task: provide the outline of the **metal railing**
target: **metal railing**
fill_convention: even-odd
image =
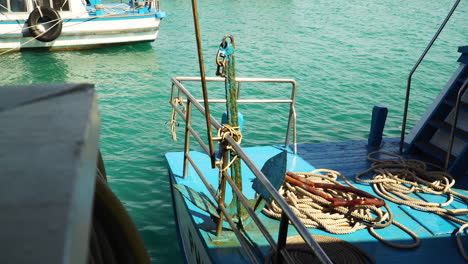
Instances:
[[[456,0],[456,1],[449,12],[437,31],[421,55],[416,63],[413,67],[408,77],[405,101],[404,112],[403,116],[402,129],[399,150],[402,154],[404,144],[405,134],[407,119],[409,104],[409,100],[411,87],[412,77],[414,73],[419,66],[422,61],[445,26],[460,2],[460,0]]]
[[[278,192],[262,172],[252,161],[244,151],[231,136],[228,135],[224,138],[236,154],[245,164],[255,176],[265,189],[283,210],[282,216],[279,225],[279,232],[278,239],[275,241],[254,211],[249,205],[248,200],[238,188],[230,176],[227,170],[222,170],[222,174],[249,215],[252,219],[275,253],[276,260],[281,260],[281,255],[287,263],[294,263],[285,247],[286,243],[288,224],[291,223],[302,237],[311,250],[322,263],[332,263],[328,257],[318,244],[312,237],[305,226],[293,212],[287,203]],[[216,190],[210,184],[200,169],[190,155],[190,136],[192,136],[209,156],[210,150],[203,140],[191,126],[192,114],[192,106],[194,106],[210,123],[217,131],[221,126],[216,119],[211,116],[205,117],[205,109],[200,103],[207,103],[202,100],[197,100],[184,86],[181,82],[194,81],[200,81],[201,77],[173,77],[172,82],[170,103],[175,111],[180,115],[186,124],[185,132],[183,178],[187,177],[189,163],[193,168],[217,204],[220,215],[220,219],[225,218],[235,234],[243,250],[251,263],[258,263],[257,257],[250,245],[234,221],[233,217],[228,213],[224,205],[224,198],[216,194]],[[245,78],[236,78],[236,81],[239,85],[238,90],[241,83],[288,83],[292,85],[291,94],[290,99],[246,99],[238,98],[237,102],[240,104],[263,103],[286,103],[290,105],[289,110],[288,124],[285,142],[285,147],[289,146],[290,139],[292,132],[293,136],[294,153],[296,153],[296,113],[295,109],[296,93],[296,82],[292,79]],[[212,82],[224,82],[224,78],[212,77],[207,77],[205,81]],[[209,99],[208,103],[224,103],[225,99]],[[180,104],[184,106],[185,112],[179,109]],[[177,94],[174,92],[177,88]],[[219,169],[219,163],[217,165]]]
[[[445,165],[444,166],[447,171],[449,168],[449,164],[453,146],[455,131],[457,127],[461,98],[462,96],[465,92],[468,87],[467,82],[468,84],[468,77],[461,86],[457,94],[457,96],[455,106],[455,112],[454,114],[452,127],[450,132],[448,148],[445,161]]]

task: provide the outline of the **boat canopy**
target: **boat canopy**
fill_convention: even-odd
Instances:
[[[0,11],[3,12],[27,12],[27,0],[0,0]]]
[[[31,11],[35,8],[35,4],[30,0],[0,0],[0,12],[26,12]],[[35,3],[42,7],[50,7],[58,11],[70,11],[70,5],[69,0],[36,0]]]

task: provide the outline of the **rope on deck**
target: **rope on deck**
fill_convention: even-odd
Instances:
[[[434,213],[457,223],[462,224],[457,233],[457,242],[458,248],[462,256],[468,261],[467,257],[460,239],[460,234],[468,225],[468,221],[459,218],[468,214],[468,209],[451,209],[443,208],[448,206],[458,197],[457,201],[462,201],[468,204],[468,196],[462,194],[451,189],[454,185],[455,181],[451,175],[437,165],[431,164],[416,160],[405,160],[400,155],[379,151],[368,154],[368,160],[373,162],[370,168],[356,175],[355,180],[359,182],[370,183],[377,194],[384,198],[397,204],[409,206],[415,209]],[[429,202],[425,200],[418,194],[435,195],[442,195],[446,196],[446,201],[441,203]],[[374,157],[377,155],[386,156],[391,157],[388,159],[378,159]],[[373,174],[369,180],[362,177],[372,172]]]
[[[320,235],[313,235],[313,237],[325,252],[335,264],[344,264],[348,263],[352,264],[377,263],[374,259],[357,247],[346,241],[335,237]],[[319,262],[317,258],[310,250],[300,235],[287,237],[286,248],[294,263],[306,263],[310,264]],[[264,263],[270,263],[275,252],[271,250],[266,257]]]
[[[468,224],[465,224],[461,226],[457,232],[456,236],[457,244],[458,247],[461,255],[462,255],[465,261],[468,261],[468,256],[465,251],[461,240],[461,235],[465,228],[468,227]]]
[[[283,196],[297,216],[299,217],[306,227],[313,228],[319,228],[333,234],[348,234],[363,229],[367,229],[376,238],[389,246],[404,249],[415,248],[419,246],[420,241],[416,234],[399,223],[393,220],[392,213],[388,205],[384,205],[385,210],[374,205],[365,204],[346,207],[344,206],[334,206],[332,201],[326,199],[322,196],[307,191],[300,187],[285,182],[278,192]],[[319,169],[309,173],[297,172],[296,174],[314,182],[345,186],[336,180],[339,177],[352,188],[356,188],[340,173],[336,171],[323,169]],[[405,244],[401,245],[388,242],[374,230],[384,228],[392,224],[394,224],[412,237],[415,243],[411,244]],[[365,198],[355,192],[340,191],[338,187],[337,189],[321,189],[321,192],[334,199],[355,200]],[[274,201],[264,208],[263,211],[266,215],[280,220],[282,210]]]
[[[456,182],[451,175],[442,169],[439,171],[432,171],[428,170],[428,166],[439,168],[436,165],[422,162],[417,160],[404,160],[400,155],[385,152],[377,151],[369,154],[368,159],[374,162],[369,169],[360,173],[355,176],[356,181],[368,183],[371,183],[374,191],[382,197],[395,203],[409,206],[415,209],[432,212],[455,222],[462,224],[468,223],[468,221],[456,217],[468,214],[468,209],[451,209],[443,208],[449,205],[454,201],[454,197],[458,197],[461,201],[468,202],[468,196],[462,194],[451,189]],[[444,195],[448,198],[442,203],[428,202],[422,198],[418,198],[407,196],[414,193],[436,195]],[[398,159],[387,159],[379,160],[372,157],[378,154],[382,154]],[[371,179],[363,179],[362,177],[370,172],[374,173]]]

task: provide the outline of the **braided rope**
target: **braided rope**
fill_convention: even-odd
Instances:
[[[179,126],[179,122],[176,120],[177,116],[175,109],[172,109],[170,125],[171,131],[171,133],[173,141],[177,141],[176,126]],[[184,104],[184,102],[180,95],[178,95],[180,96],[172,99],[172,103],[173,105],[177,105],[183,109],[180,110],[184,113],[186,113],[186,108]]]
[[[428,164],[415,160],[404,160],[401,156],[385,152],[377,151],[369,154],[368,159],[374,162],[369,169],[357,174],[355,180],[361,182],[370,183],[377,194],[386,199],[395,203],[409,206],[416,209],[435,213],[441,216],[461,224],[468,223],[468,221],[459,218],[456,216],[468,215],[468,209],[451,209],[443,208],[449,205],[454,201],[455,196],[466,202],[468,201],[468,197],[451,189],[456,182],[451,175],[444,171],[428,171],[428,165],[439,168],[432,164]],[[429,194],[436,195],[443,195],[447,198],[445,202],[441,203],[430,202],[426,201],[421,198],[410,197],[409,194],[415,193]],[[397,159],[387,159],[379,160],[372,157],[380,153]],[[374,173],[371,179],[363,179],[362,177],[370,172]]]
[[[468,214],[468,209],[450,209],[444,208],[452,203],[456,197],[468,204],[468,196],[462,194],[451,189],[454,185],[455,181],[452,176],[437,165],[426,163],[416,160],[404,160],[400,155],[379,151],[368,153],[368,160],[373,162],[370,168],[356,175],[354,180],[371,184],[375,192],[382,197],[395,203],[409,206],[415,209],[434,213],[440,216],[453,221],[462,225],[457,232],[457,245],[461,255],[468,261],[468,257],[465,252],[460,237],[461,233],[468,225],[468,221],[462,219],[456,216],[463,216]],[[443,195],[447,198],[445,202],[441,203],[430,202],[410,196],[408,195],[418,193],[433,195]],[[373,157],[378,154],[391,157],[389,159],[377,159]],[[369,179],[363,179],[363,176],[373,172],[373,176]],[[438,170],[428,170],[429,167],[437,169]]]
[[[463,224],[459,229],[456,234],[456,239],[458,248],[465,261],[468,261],[468,256],[465,251],[461,240],[461,235],[465,228],[468,227],[468,224]]]
[[[228,135],[235,140],[237,144],[240,144],[242,140],[242,134],[240,131],[240,130],[239,126],[231,126],[227,124],[224,124],[218,131],[218,137],[221,138],[221,142],[225,140],[226,136],[228,136]]]
[[[420,242],[415,233],[410,230],[399,223],[393,220],[392,213],[389,207],[385,205],[385,210],[372,205],[360,205],[352,207],[336,206],[331,206],[332,202],[325,199],[319,196],[285,182],[282,186],[279,191],[294,212],[307,228],[319,228],[333,234],[349,234],[362,229],[368,229],[369,233],[379,240],[390,246],[398,248],[414,248],[419,246]],[[374,229],[379,229],[387,227],[392,223],[410,235],[415,241],[412,245],[398,245],[387,241],[382,237],[376,233]],[[338,176],[348,185],[355,188],[342,174],[336,171],[323,169],[319,169],[308,173],[300,172],[296,172],[296,174],[310,180],[321,183],[330,183],[338,185],[344,185],[337,181]],[[328,189],[321,189],[321,191],[334,198],[351,200],[361,198],[356,193],[352,193]],[[282,210],[276,202],[272,200],[262,211],[267,215],[276,219],[280,219]]]
[[[226,136],[229,136],[235,140],[237,144],[240,144],[242,140],[242,134],[240,131],[240,127],[236,126],[234,127],[227,124],[223,124],[223,125],[218,131],[218,136],[220,139],[220,144],[225,144],[226,148],[226,149],[231,150],[231,155],[232,155],[229,163],[225,165],[224,164],[220,170],[220,171],[224,172],[230,169],[230,168],[238,158],[237,154],[230,145],[225,143],[226,142],[225,140]]]
[[[333,263],[337,263],[344,264],[348,263],[353,264],[376,263],[376,261],[365,252],[361,250],[361,249],[346,241],[335,237],[320,235],[312,235],[315,240],[330,258]],[[287,237],[286,248],[294,263],[304,263],[310,264],[319,262],[313,253],[311,253],[309,248],[305,243],[301,236],[297,235],[295,236]],[[264,263],[270,263],[274,255],[275,251],[270,251],[266,257]]]

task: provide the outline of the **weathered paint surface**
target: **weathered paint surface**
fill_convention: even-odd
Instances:
[[[374,257],[377,263],[394,263],[398,261],[417,263],[427,262],[464,263],[456,247],[455,238],[450,234],[457,226],[438,216],[431,215],[426,218],[415,210],[401,207],[395,204],[389,204],[396,220],[416,232],[422,241],[419,248],[412,250],[401,250],[388,247],[373,237],[364,229],[351,234],[343,235],[333,235],[317,229],[310,229],[310,233],[338,237],[352,243]],[[331,169],[341,171],[348,179],[353,179],[355,174],[368,168],[367,154],[377,149],[367,147],[367,141],[352,141],[348,142],[319,143],[315,144],[302,144],[298,146],[298,156],[288,155],[288,170],[295,172],[302,171],[312,171],[314,167]],[[191,204],[186,200],[178,200],[175,205],[178,209],[186,207],[199,231],[200,237],[205,241],[206,249],[214,263],[248,263],[227,224],[221,237],[216,237],[214,231],[215,225],[207,214]],[[208,195],[200,180],[196,180],[195,173],[192,168],[187,179],[182,179],[182,153],[166,153],[171,178],[177,183],[186,184]],[[270,158],[279,153],[280,147],[252,147],[244,150],[260,168]],[[251,221],[246,227],[246,233],[258,252],[265,254],[270,250],[269,245]],[[217,186],[217,171],[210,169],[210,160],[205,154],[198,152],[191,152],[195,160],[213,186]],[[376,231],[385,238],[395,243],[412,243],[411,237],[394,226]],[[260,213],[260,218],[274,238],[278,236],[279,221],[271,219]],[[397,139],[384,140],[381,150],[397,153],[399,147]],[[255,194],[251,185],[252,175],[245,174],[243,186],[247,197],[252,198]],[[361,184],[355,184],[361,189],[372,194],[375,194],[370,186]],[[295,229],[291,227],[287,236],[297,235]],[[243,172],[248,170],[243,167]],[[259,262],[264,261],[259,257]]]

